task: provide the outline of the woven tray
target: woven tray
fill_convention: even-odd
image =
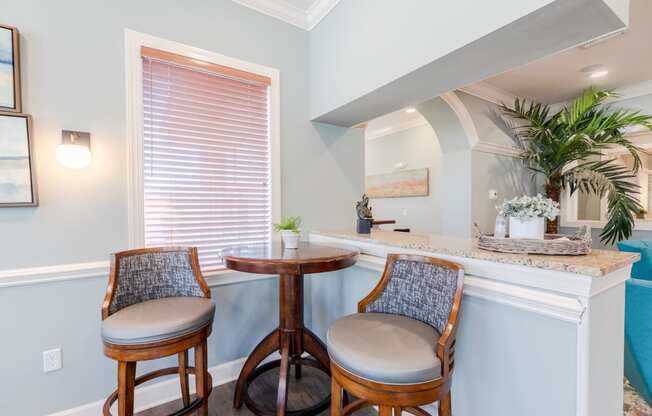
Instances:
[[[581,230],[579,235],[574,236],[555,234],[546,234],[544,240],[532,239],[523,239],[495,238],[491,235],[478,234],[478,247],[482,249],[497,252],[521,254],[564,255],[585,255],[591,253],[591,244],[590,231]],[[559,238],[566,238],[562,240]]]

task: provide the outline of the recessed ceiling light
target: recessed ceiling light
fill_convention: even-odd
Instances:
[[[408,113],[414,113],[418,110],[414,109],[416,108],[410,107],[405,110]]]
[[[608,75],[609,71],[604,65],[596,64],[585,67],[580,70],[582,73],[586,73],[588,77],[592,79],[596,79],[604,77]]]

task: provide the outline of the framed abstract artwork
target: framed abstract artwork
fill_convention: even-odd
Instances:
[[[0,25],[0,111],[21,112],[20,64],[19,43],[19,37],[17,28]]]
[[[429,172],[427,167],[422,169],[405,170],[384,174],[366,176],[366,195],[370,198],[389,198],[404,197],[429,196]]]
[[[12,207],[37,206],[38,202],[33,169],[32,135],[31,116],[5,112],[0,114],[0,207]]]

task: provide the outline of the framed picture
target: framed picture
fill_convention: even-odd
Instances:
[[[0,113],[0,207],[38,206],[32,159],[32,135],[31,117],[24,114],[6,113]]]
[[[429,196],[429,172],[427,167],[420,169],[406,170],[383,174],[366,176],[366,195],[370,198],[389,198],[406,197]]]
[[[16,28],[0,25],[0,111],[21,112],[20,64],[19,53],[19,34]]]

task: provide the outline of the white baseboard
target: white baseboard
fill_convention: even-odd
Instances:
[[[181,396],[178,378],[166,380],[136,388],[135,401],[135,411],[139,412],[180,398]],[[233,381],[237,378],[245,362],[246,357],[224,363],[208,369],[212,377],[214,387]],[[47,416],[97,416],[102,414],[102,407],[105,399],[62,411],[51,414]],[[192,374],[190,383],[191,393],[194,393],[194,383]],[[277,358],[273,356],[269,359]],[[115,415],[115,409],[112,409]]]

